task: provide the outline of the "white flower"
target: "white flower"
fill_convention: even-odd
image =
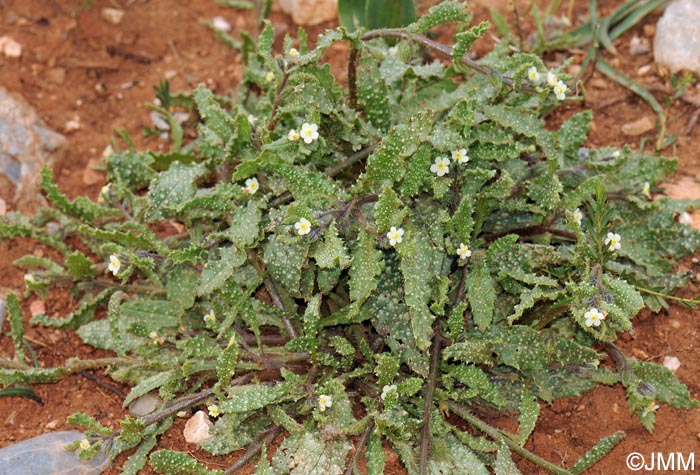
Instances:
[[[557,86],[558,80],[558,79],[556,75],[550,71],[551,72],[547,72],[546,81],[548,86],[553,87]]]
[[[217,417],[221,414],[220,409],[217,404],[212,404],[207,407],[209,416],[213,417]]]
[[[151,331],[148,336],[152,340],[156,340],[158,339],[158,335],[156,331]]]
[[[558,81],[556,85],[554,87],[554,92],[558,100],[562,101],[565,100],[566,96],[567,86],[562,82],[564,81]]]
[[[265,76],[265,80],[268,82],[272,82],[274,80],[275,76],[273,72],[272,71],[268,71]]]
[[[319,410],[324,413],[326,409],[331,407],[333,402],[332,397],[328,395],[323,394],[319,396]]]
[[[83,450],[88,450],[91,446],[91,445],[88,439],[82,439],[79,444],[80,449]]]
[[[395,246],[397,244],[402,242],[404,231],[402,228],[398,228],[392,226],[389,231],[386,235],[389,240],[391,246]]]
[[[250,125],[255,125],[255,124],[258,120],[259,119],[252,114],[249,114],[247,118],[248,121]]]
[[[618,158],[620,155],[621,154],[619,150],[616,150],[611,154],[612,158]]]
[[[291,129],[288,133],[287,137],[289,141],[295,141],[299,140],[301,136],[300,135],[295,129]]]
[[[311,223],[306,218],[302,218],[297,222],[296,222],[294,226],[299,236],[308,234],[311,230]]]
[[[397,46],[391,46],[388,51],[390,55],[396,57],[399,51],[399,50]]]
[[[213,323],[216,321],[216,317],[213,310],[211,310],[206,314],[204,315],[203,319],[205,323]]]
[[[111,272],[116,276],[118,273],[121,267],[121,263],[117,255],[113,254],[111,254],[109,258],[109,262],[108,269]]]
[[[382,390],[381,399],[386,401],[386,397],[392,392],[398,391],[397,390],[397,386],[393,384],[391,385],[385,385]]]
[[[465,148],[457,150],[451,152],[452,156],[452,160],[458,163],[463,164],[469,162],[470,158],[467,154],[467,152]]]
[[[259,188],[259,184],[258,180],[254,177],[246,180],[244,189],[243,190],[244,193],[252,195],[256,193],[257,192]]]
[[[100,195],[102,196],[106,196],[110,193],[111,187],[111,183],[108,183],[102,187],[100,191]]]
[[[642,192],[646,197],[650,198],[651,196],[650,187],[650,183],[648,182],[643,183]]]
[[[304,123],[301,129],[300,134],[306,144],[310,144],[311,143],[319,138],[318,129],[318,125],[313,123],[309,124],[310,123]]]
[[[659,407],[659,405],[655,404],[655,401],[651,401],[645,408],[642,413],[641,417],[645,417],[652,413],[656,412],[656,411]]]
[[[435,159],[435,163],[431,165],[430,170],[431,172],[436,173],[438,177],[441,177],[448,173],[449,173],[449,164],[450,162],[448,158],[444,157],[439,157]]]
[[[528,69],[527,74],[529,80],[534,83],[539,83],[541,79],[541,75],[538,71],[536,66],[533,66]]]
[[[229,347],[235,344],[236,344],[236,340],[235,335],[233,335],[229,338],[228,343],[228,345]]]
[[[36,284],[36,280],[33,274],[24,274],[24,277],[23,277],[25,284]]]
[[[104,149],[102,153],[102,160],[107,160],[114,152],[114,150],[112,146],[111,145],[107,145]]]
[[[299,51],[295,48],[290,48],[290,50],[288,52],[289,56],[292,57],[298,57],[299,55]]]
[[[608,249],[612,252],[618,251],[621,247],[620,243],[621,239],[620,235],[616,233],[608,232],[608,233],[604,242],[605,245],[609,245]]]
[[[602,321],[605,319],[605,315],[596,308],[592,308],[584,314],[585,321],[585,325],[588,327],[594,326],[596,327],[600,326]]]
[[[572,213],[573,220],[580,226],[583,218],[583,214],[579,208],[576,208]]]
[[[465,259],[471,256],[472,255],[472,251],[468,249],[468,248],[464,243],[460,243],[460,245],[456,252],[460,258],[461,259]]]

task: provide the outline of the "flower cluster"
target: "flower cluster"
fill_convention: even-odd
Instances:
[[[566,84],[562,81],[552,72],[548,71],[546,75],[546,85],[553,90],[557,99],[561,101],[565,100],[568,88]],[[542,77],[536,66],[533,66],[528,69],[527,74],[528,80],[532,83],[538,85],[541,83]]]
[[[439,178],[449,173],[449,169],[450,159],[447,157],[438,157],[430,167],[430,171],[436,174]],[[462,149],[451,151],[452,160],[457,163],[462,164],[468,163],[470,159],[465,148]]]

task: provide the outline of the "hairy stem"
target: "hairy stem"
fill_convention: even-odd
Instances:
[[[224,475],[231,475],[241,468],[253,458],[262,449],[263,445],[269,445],[282,431],[282,429],[278,427],[273,428],[268,430],[264,438],[262,438],[257,442],[249,447],[243,456],[224,472]]]
[[[371,420],[368,425],[361,438],[357,445],[355,452],[352,458],[345,471],[345,475],[353,475],[354,472],[361,457],[363,448],[367,445],[368,441],[371,434],[374,429],[374,420]]]
[[[449,409],[478,430],[484,433],[497,442],[506,445],[511,450],[527,460],[557,475],[573,475],[571,472],[549,462],[517,444],[511,435],[493,427],[476,417],[472,415],[469,411],[452,401],[447,401],[446,403]]]
[[[422,35],[411,33],[403,29],[377,29],[366,33],[360,38],[364,41],[379,38],[391,38],[415,41],[423,46],[436,51],[451,58],[452,56],[452,48],[448,46],[430,39]],[[460,60],[464,65],[477,72],[489,76],[498,75],[502,83],[512,88],[516,86],[515,81],[511,78],[499,75],[497,71],[482,65],[465,55]],[[530,92],[536,92],[536,89],[528,84],[521,84],[520,89]]]
[[[350,50],[348,62],[348,79],[349,101],[351,107],[359,112],[359,107],[357,95],[357,69],[359,62],[359,51],[353,43]]]

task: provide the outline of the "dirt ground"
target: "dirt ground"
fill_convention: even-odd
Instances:
[[[69,196],[84,194],[95,198],[104,182],[101,174],[92,170],[117,127],[125,129],[140,148],[157,146],[157,140],[143,135],[143,127],[150,126],[146,104],[154,98],[153,86],[168,76],[174,91],[188,90],[202,82],[221,94],[232,92],[242,73],[239,53],[218,42],[204,23],[219,14],[232,23],[234,35],[243,30],[254,33],[255,13],[219,7],[214,0],[96,0],[85,9],[78,0],[0,0],[0,35],[8,34],[25,48],[21,59],[0,58],[0,85],[24,97],[53,129],[66,134],[71,147],[54,166],[58,184]],[[656,431],[650,435],[627,410],[623,387],[599,388],[580,397],[561,400],[542,408],[541,420],[527,447],[553,463],[570,466],[602,437],[623,429],[628,437],[587,474],[628,473],[625,460],[628,453],[677,452],[688,454],[700,448],[700,409],[677,411],[665,406],[658,409]],[[115,384],[97,372],[89,378],[77,374],[56,384],[35,386],[45,405],[18,398],[0,398],[0,447],[49,431],[66,429],[65,417],[78,411],[93,415],[106,426],[112,426],[126,414],[120,405],[128,387],[107,387],[103,383]],[[667,355],[678,357],[682,364],[677,373],[695,398],[700,398],[700,335],[698,331],[699,312],[676,306],[656,316],[643,311],[636,319],[634,331],[622,336],[620,343],[625,352],[638,358],[660,362]],[[646,115],[653,119],[653,112],[640,99],[596,73],[587,79],[585,101],[569,101],[549,119],[552,128],[585,106],[594,110],[594,126],[589,139],[590,146],[630,144],[637,148],[641,137],[625,137],[620,126]],[[673,180],[693,184],[700,180],[700,155],[697,150],[700,126],[685,134],[697,105],[678,100],[664,103],[669,119],[669,132],[678,136],[676,145],[663,152],[679,156],[681,170]],[[28,328],[27,337],[45,367],[62,364],[68,357],[92,358],[106,355],[82,344],[74,331]],[[621,55],[607,58],[628,74],[643,82],[660,99],[668,97],[668,80],[653,67],[647,76],[637,78],[639,68],[654,63],[651,53],[634,56],[628,54],[630,40],[635,34],[648,40],[658,13],[615,42]],[[51,252],[27,240],[0,242],[0,290],[23,291],[22,272],[11,267],[11,262],[29,252],[46,253]],[[214,468],[226,469],[242,452],[215,458],[185,442],[182,436],[183,419],[178,419],[172,429],[162,437],[159,447],[185,451]],[[47,315],[65,315],[76,305],[67,292],[52,291],[46,303]],[[477,20],[488,18],[488,8],[495,7],[512,19],[504,1],[476,0],[471,7]],[[326,54],[339,78],[345,78],[346,47],[339,45]],[[290,18],[275,8],[271,19],[277,28],[278,37],[297,31]],[[100,17],[101,8],[123,6],[127,14],[119,25],[110,24]],[[386,474],[405,473],[394,456],[389,458]],[[518,461],[524,474],[545,473],[526,461]],[[0,339],[0,354],[11,354],[11,341],[4,335]],[[602,14],[608,13],[622,1],[599,1]],[[105,474],[116,475],[126,458],[122,455]],[[308,29],[310,38],[335,24],[329,23]],[[476,46],[479,53],[487,52],[493,39],[487,39]],[[81,128],[67,133],[66,123],[77,120]],[[700,291],[694,282],[683,292],[689,296]],[[577,15],[585,14],[584,2],[576,2]],[[0,198],[10,201],[10,190],[0,189]],[[584,51],[573,51],[576,64],[582,60]],[[646,134],[648,148],[654,140],[653,132]],[[548,60],[561,61],[564,55],[554,55]],[[508,420],[492,420],[496,424],[508,425]],[[525,19],[522,29],[532,28]],[[521,9],[528,1],[518,1]]]

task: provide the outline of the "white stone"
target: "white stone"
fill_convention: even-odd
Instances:
[[[80,121],[75,119],[74,119],[67,121],[64,126],[64,132],[68,133],[76,131],[80,129],[81,127]]]
[[[682,212],[678,217],[678,221],[680,224],[687,225],[692,225],[693,221],[692,216],[687,212]]]
[[[157,395],[152,393],[148,393],[134,400],[129,406],[129,411],[132,416],[137,417],[142,417],[155,411],[158,406],[162,403],[162,399]]]
[[[2,36],[0,39],[0,49],[4,55],[10,58],[18,58],[22,56],[22,46],[18,42],[7,36]]]
[[[684,70],[700,72],[700,0],[676,0],[668,5],[664,13],[657,23],[656,32],[654,40],[654,55],[655,61],[666,66],[673,72]]]
[[[213,425],[208,416],[204,411],[198,411],[186,422],[183,433],[186,442],[190,443],[197,444],[211,437],[209,430]]]
[[[227,20],[220,16],[217,16],[212,19],[212,26],[216,29],[223,31],[227,33],[231,31],[232,30],[232,26],[231,25]]]
[[[279,4],[284,12],[291,15],[294,22],[298,25],[307,26],[319,24],[328,21],[333,20],[337,18],[338,8],[337,6],[338,0],[280,0]]]
[[[673,356],[665,356],[662,363],[664,367],[668,369],[673,372],[677,371],[680,368],[681,364],[680,360],[677,357]]]
[[[103,8],[101,11],[101,15],[103,19],[112,24],[116,25],[120,23],[123,19],[125,13],[123,10],[114,8]]]

